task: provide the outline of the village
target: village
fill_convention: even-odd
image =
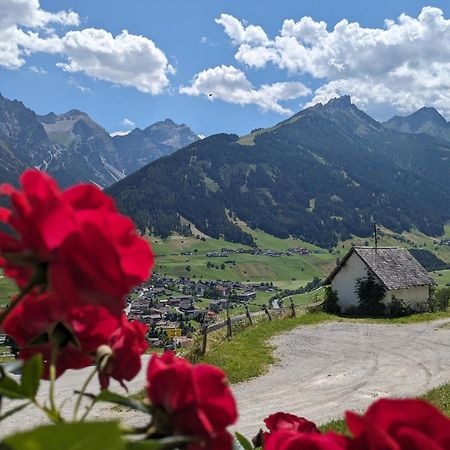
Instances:
[[[270,282],[247,284],[235,281],[224,281],[220,280],[210,281],[203,280],[195,281],[183,276],[176,279],[155,273],[150,280],[133,289],[127,298],[125,310],[130,320],[137,320],[149,326],[148,340],[151,347],[171,349],[188,346],[193,343],[193,335],[205,323],[211,324],[222,319],[221,312],[247,306],[257,299],[257,294],[262,292],[269,293],[275,293],[280,290]],[[254,307],[266,307],[262,304],[253,304]]]
[[[289,248],[285,251],[281,251],[270,249],[263,249],[256,247],[251,249],[243,248],[232,249],[226,248],[222,248],[218,251],[211,251],[206,253],[206,257],[213,258],[217,257],[219,258],[224,257],[228,257],[232,254],[247,254],[261,256],[279,257],[283,256],[302,255],[307,255],[311,252],[302,247]],[[179,253],[172,253],[172,256],[176,256],[180,255],[187,256],[191,256],[195,255],[196,251],[184,251]],[[320,253],[316,249],[313,253]]]

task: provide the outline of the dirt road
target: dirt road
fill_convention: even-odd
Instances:
[[[384,396],[414,396],[450,380],[450,328],[441,328],[443,321],[410,325],[387,325],[352,323],[328,323],[316,326],[301,327],[272,339],[277,348],[275,353],[279,361],[266,375],[235,385],[233,389],[239,404],[240,418],[236,428],[249,435],[256,432],[268,414],[278,411],[291,412],[321,423],[340,417],[346,409],[364,410],[375,399]]]
[[[279,361],[266,375],[232,386],[238,402],[240,417],[236,429],[250,436],[256,433],[266,416],[277,411],[289,412],[304,416],[320,423],[339,417],[348,409],[364,410],[372,401],[381,396],[414,396],[450,380],[450,328],[442,328],[444,321],[410,325],[382,325],[344,322],[301,327],[272,339],[277,348],[275,353]],[[74,372],[69,370],[58,382],[57,395],[59,401],[69,398],[64,409],[66,413],[71,412],[73,392],[87,375],[88,370]],[[30,408],[1,423],[0,437],[18,429],[24,429],[42,422],[41,416]],[[114,417],[136,425],[143,424],[143,416],[132,412],[120,413],[112,411],[110,407],[99,406],[95,408],[93,416],[97,418]],[[134,392],[144,386],[145,374],[144,370],[129,385],[130,392]],[[41,396],[47,394],[45,384]],[[96,391],[95,381],[90,391]],[[120,390],[116,383],[112,389]],[[144,368],[149,357],[145,357]]]

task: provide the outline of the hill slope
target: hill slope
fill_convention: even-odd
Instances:
[[[323,105],[316,105],[267,130],[259,130],[246,137],[219,134],[194,143],[147,166],[109,188],[107,192],[115,197],[120,208],[137,222],[141,229],[149,228],[151,232],[163,236],[183,229],[182,217],[191,222],[201,231],[213,237],[221,236],[230,241],[252,243],[251,236],[233,223],[230,217],[237,217],[249,225],[281,238],[292,235],[312,243],[329,247],[351,235],[367,236],[371,234],[373,220],[397,232],[415,227],[430,235],[442,235],[444,222],[450,218],[450,187],[446,181],[450,172],[450,147],[430,136],[402,133],[385,127],[352,105],[349,97],[341,97]]]

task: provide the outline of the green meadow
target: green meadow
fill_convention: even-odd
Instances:
[[[244,223],[237,220],[238,225],[252,236],[259,249],[269,249],[282,252],[294,247],[303,247],[311,252],[307,255],[297,255],[276,257],[257,255],[232,253],[227,257],[206,257],[207,252],[216,252],[225,249],[251,248],[242,245],[208,237],[196,231],[197,236],[172,236],[165,240],[153,237],[149,237],[156,256],[155,270],[162,274],[173,277],[185,276],[194,279],[217,280],[228,280],[246,282],[272,282],[281,289],[293,289],[303,286],[315,277],[325,278],[334,267],[338,259],[342,258],[353,245],[374,245],[373,239],[354,237],[348,240],[339,242],[337,246],[331,250],[323,249],[295,238],[281,239],[268,234],[260,230],[253,230]],[[408,248],[415,246],[433,252],[437,257],[450,264],[450,246],[436,245],[441,238],[428,236],[415,229],[399,235],[383,227],[379,227],[380,234],[378,242],[379,246],[402,246]],[[450,270],[432,273],[433,277],[440,287],[450,282]],[[450,225],[446,225],[444,238],[450,237]],[[181,252],[192,252],[192,255],[180,255]],[[298,301],[303,302],[305,297],[299,297]]]
[[[316,276],[322,278],[334,267],[336,257],[324,250],[296,239],[280,239],[258,230],[249,230],[260,249],[269,249],[277,251],[285,251],[289,248],[296,247],[303,247],[321,253],[311,253],[307,255],[298,255],[274,257],[269,256],[233,253],[226,257],[206,257],[207,252],[219,251],[223,248],[233,249],[244,248],[251,249],[245,246],[207,237],[202,240],[192,237],[172,236],[165,240],[152,237],[149,238],[156,256],[156,264],[155,268],[159,273],[174,277],[185,276],[196,279],[214,280],[219,279],[246,282],[272,282],[277,286],[284,289],[294,289],[304,285]],[[180,255],[181,252],[193,252],[193,255]],[[208,268],[208,263],[215,265]]]
[[[10,298],[13,294],[17,293],[17,289],[14,283],[4,276],[2,271],[0,269],[0,306],[9,302]]]
[[[432,276],[435,281],[438,285],[438,288],[443,287],[450,286],[450,270],[444,270],[440,271],[436,271],[432,273]]]

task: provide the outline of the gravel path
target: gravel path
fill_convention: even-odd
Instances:
[[[236,429],[250,436],[260,428],[263,419],[271,413],[279,411],[289,412],[306,417],[318,423],[323,423],[341,416],[346,409],[363,410],[379,396],[415,396],[450,380],[450,328],[440,328],[447,320],[433,322],[410,325],[394,325],[335,322],[314,326],[303,326],[276,337],[272,341],[277,347],[275,354],[279,361],[267,374],[252,380],[235,385],[233,389],[239,405],[240,417]]]
[[[331,419],[341,417],[343,412],[348,409],[363,410],[375,399],[382,396],[414,396],[450,380],[450,329],[441,327],[447,320],[411,325],[384,325],[343,322],[327,323],[315,326],[303,326],[274,338],[273,342],[277,347],[275,354],[279,361],[265,375],[233,386],[233,390],[238,402],[240,417],[236,429],[249,436],[255,434],[261,426],[263,418],[276,411],[284,411],[304,416],[319,423],[323,423]],[[73,390],[78,389],[90,370],[69,371],[57,382],[57,401],[68,399],[64,409],[67,414],[72,408]],[[42,422],[42,417],[30,408],[1,423],[0,436],[4,436],[18,429],[28,428]],[[121,413],[113,410],[108,406],[99,406],[93,410],[93,418],[119,418],[130,424],[139,425],[144,423],[142,415],[132,412]],[[128,385],[130,392],[135,392],[144,386],[148,357],[144,357],[144,370]],[[94,382],[89,390],[94,392],[98,383]],[[116,383],[111,388],[117,391],[122,390]],[[45,383],[41,396],[46,397]],[[12,403],[5,401],[5,408]]]
[[[75,371],[71,370],[66,371],[56,382],[55,391],[55,397],[57,405],[63,404],[62,412],[63,417],[70,419],[73,413],[74,401],[77,397],[73,394],[75,390],[79,390],[86,379],[93,369],[91,367]],[[0,427],[0,438],[17,431],[24,430],[42,424],[48,423],[47,419],[41,412],[36,410],[33,406],[30,406],[1,422]],[[91,419],[116,418],[120,417],[120,420],[127,421],[129,415],[131,422],[142,422],[143,414],[123,414],[113,410],[109,404],[99,404],[94,407],[89,416]],[[150,356],[144,354],[142,367],[140,372],[131,382],[127,383],[129,392],[137,392],[145,386],[146,370]],[[49,382],[43,380],[37,397],[40,402],[44,402],[48,397]],[[88,387],[86,392],[95,393],[99,393],[99,385],[98,380],[95,376]],[[113,379],[110,385],[110,390],[124,395],[128,393],[116,382]],[[2,410],[3,412],[14,406],[20,404],[19,401],[4,400]],[[80,411],[84,411],[81,407]]]

